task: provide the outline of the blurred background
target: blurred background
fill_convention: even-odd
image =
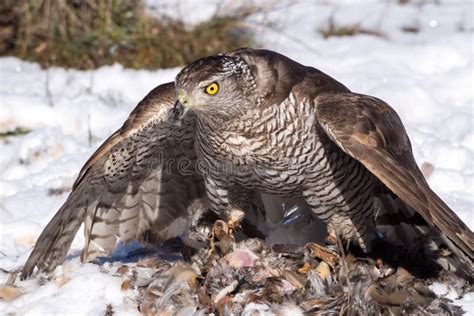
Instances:
[[[311,35],[324,38],[365,35],[388,39],[394,31],[409,34],[417,34],[437,27],[438,21],[435,15],[427,22],[426,12],[433,11],[432,6],[445,7],[463,3],[455,1],[424,0],[338,1],[325,0],[315,1],[252,1],[200,0],[174,1],[146,0],[2,0],[0,4],[0,55],[17,57],[38,63],[43,67],[56,66],[79,69],[95,69],[101,66],[119,63],[125,67],[137,69],[152,69],[182,66],[197,58],[246,46],[258,47],[265,46],[265,40],[260,36],[262,32],[272,32],[276,35],[294,40],[294,44],[314,49],[306,30],[311,27]],[[465,20],[472,16],[472,12],[460,12],[458,17],[449,16],[442,19],[457,19],[453,25],[459,32],[468,31],[471,25],[467,25]],[[307,27],[303,32],[287,28],[292,23],[293,13],[300,9]],[[392,21],[399,14],[400,21]]]
[[[217,53],[253,44],[253,33],[246,19],[266,9],[269,5],[245,4],[224,8],[224,2],[214,2],[196,1],[195,6],[207,8],[204,15],[189,6],[189,12],[182,14],[179,8],[184,2],[170,3],[166,1],[122,0],[35,0],[10,1],[6,0],[0,9],[2,15],[1,42],[0,50],[2,55],[13,55],[24,59],[39,62],[43,67],[54,66],[81,69],[94,69],[117,62],[128,68],[143,69],[154,69],[181,66],[198,57]]]

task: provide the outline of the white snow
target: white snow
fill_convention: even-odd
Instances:
[[[450,288],[445,284],[440,283],[435,281],[429,288],[437,295],[448,298],[448,299],[453,300],[454,304],[461,305],[468,315],[471,314],[474,309],[474,291],[461,296],[454,289]]]
[[[473,3],[446,1],[438,5],[423,0],[404,6],[391,2],[326,2],[294,1],[274,4],[275,9],[250,19],[257,23],[258,38],[263,47],[280,52],[302,63],[313,66],[333,76],[354,91],[379,97],[396,109],[405,124],[418,163],[430,162],[435,168],[428,180],[431,186],[473,230],[474,187],[473,183],[474,119],[473,33],[474,29]],[[103,67],[95,71],[78,71],[55,68],[43,70],[36,64],[12,58],[0,58],[0,131],[4,132],[20,126],[33,130],[30,134],[0,140],[0,269],[18,270],[25,261],[36,238],[67,197],[67,193],[82,165],[106,137],[119,127],[136,104],[155,86],[173,79],[179,69],[148,71],[128,70],[119,65]],[[83,241],[80,231],[70,250],[70,258],[57,272],[60,277],[71,279],[62,286],[57,280],[40,286],[32,280],[18,284],[28,292],[11,303],[0,301],[0,313],[37,314],[103,314],[109,303],[117,314],[138,313],[131,300],[134,291],[120,291],[120,279],[92,264],[79,265],[78,255]],[[368,35],[322,38],[317,29],[326,25],[331,15],[336,25],[359,24],[363,27],[385,33],[385,38]],[[219,1],[187,1],[174,13],[193,12],[190,22],[195,23],[213,14]],[[470,293],[457,301],[467,312],[474,313],[474,294]],[[439,283],[432,286],[435,292],[458,298]],[[404,33],[399,29],[406,26],[419,27],[419,33]],[[147,4],[159,7],[159,1],[148,0]],[[0,277],[0,285],[6,281],[7,276],[4,272]],[[274,22],[272,28],[261,26],[268,21]]]

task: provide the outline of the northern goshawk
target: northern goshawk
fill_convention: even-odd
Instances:
[[[370,96],[353,93],[339,82],[315,68],[304,66],[277,53],[265,50],[241,49],[230,53],[203,58],[188,65],[178,75],[175,82],[158,86],[143,99],[122,127],[105,142],[83,167],[68,199],[44,230],[23,269],[22,277],[30,275],[36,265],[41,272],[49,272],[62,262],[81,223],[85,223],[86,244],[82,256],[83,260],[109,254],[119,240],[126,242],[140,237],[147,232],[160,240],[172,236],[194,214],[196,201],[206,200],[210,208],[228,220],[252,208],[259,212],[269,211],[262,202],[262,193],[282,199],[302,198],[318,218],[327,224],[329,236],[357,243],[364,251],[370,251],[372,242],[379,234],[378,227],[392,226],[379,222],[384,216],[400,222],[402,230],[388,229],[383,232],[386,238],[409,243],[406,229],[424,234],[429,230],[437,232],[437,236],[468,269],[472,269],[474,236],[472,232],[444,202],[430,189],[414,159],[409,139],[400,119],[393,109],[381,100]]]

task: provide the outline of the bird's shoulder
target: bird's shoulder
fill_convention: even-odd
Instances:
[[[298,81],[291,89],[290,93],[294,95],[297,100],[313,100],[320,95],[328,93],[332,94],[337,93],[348,93],[351,91],[340,82],[334,78],[318,69],[311,67],[306,67],[302,77],[302,80]]]
[[[262,100],[260,106],[264,108],[283,102],[291,95],[295,96],[297,100],[309,99],[313,99],[321,93],[328,92],[350,92],[350,90],[341,83],[329,75],[318,69],[301,64],[281,54],[272,51],[264,50],[257,50],[245,48],[230,53],[231,56],[236,56],[243,59],[248,64],[255,74],[257,85],[256,93]]]
[[[395,110],[382,100],[371,96],[353,93],[339,93],[335,94],[327,93],[323,93],[316,98],[315,102],[317,107],[318,119],[322,125],[330,125],[341,134],[348,135],[352,135],[353,138],[363,142],[365,146],[379,147],[394,155],[410,155],[411,151],[411,145],[402,122]]]
[[[175,90],[174,83],[170,82],[156,87],[147,94],[138,104],[130,114],[122,126],[105,141],[87,161],[81,170],[73,186],[74,188],[77,187],[91,168],[95,167],[100,169],[103,163],[105,163],[110,156],[116,154],[117,150],[123,152],[126,148],[128,142],[133,142],[132,137],[138,134],[150,134],[150,131],[154,131],[153,126],[157,122],[162,122],[168,120],[170,110],[174,104],[175,96]]]

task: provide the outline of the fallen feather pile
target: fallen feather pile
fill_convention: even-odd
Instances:
[[[167,245],[159,250],[142,248],[128,253],[127,260],[111,262],[98,262],[101,272],[121,280],[116,285],[126,297],[126,305],[145,315],[300,315],[308,313],[325,314],[425,314],[458,315],[464,312],[449,299],[436,294],[428,287],[435,282],[443,284],[461,294],[474,291],[471,285],[461,278],[445,272],[429,278],[419,278],[403,267],[393,267],[379,259],[373,259],[362,256],[358,257],[350,252],[338,254],[330,249],[311,243],[304,246],[288,245],[278,245],[268,246],[263,240],[252,238],[236,242],[233,232],[225,222],[217,220],[210,232],[209,239],[186,260],[176,252],[183,252],[184,243]],[[50,283],[40,277],[16,283],[16,275],[11,273],[8,282],[0,287],[0,299],[13,302],[33,289]],[[70,271],[67,262],[52,277],[52,283],[60,287],[68,286],[74,272]],[[113,315],[115,311],[111,304],[104,304],[105,315]]]
[[[203,247],[187,261],[181,260],[172,262],[153,256],[114,269],[116,275],[123,278],[122,291],[137,290],[133,300],[140,312],[146,315],[202,315],[213,313],[219,315],[265,315],[269,314],[294,315],[307,313],[328,314],[399,314],[404,313],[457,315],[463,312],[461,308],[455,305],[447,298],[437,296],[428,286],[436,281],[446,284],[460,293],[472,292],[472,287],[463,280],[453,275],[442,273],[435,278],[418,278],[403,267],[394,268],[380,260],[358,258],[351,254],[329,256],[320,251],[324,248],[312,243],[303,247],[291,245],[275,245],[271,248],[260,239],[247,239],[235,243],[233,237],[222,221],[217,221],[214,227],[214,235],[208,247]]]

